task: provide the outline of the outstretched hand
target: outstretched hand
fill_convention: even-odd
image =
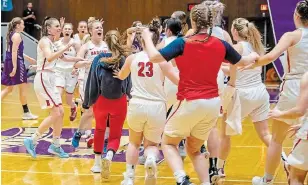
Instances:
[[[114,76],[112,77],[119,79],[119,75],[118,77],[120,70],[121,69],[114,69],[113,74]]]
[[[289,128],[288,132],[292,133],[291,134],[290,138],[292,138],[297,132],[301,127],[301,124],[297,124],[299,125],[294,125]]]

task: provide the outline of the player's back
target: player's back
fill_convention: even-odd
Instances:
[[[135,98],[139,98],[148,100],[157,101],[166,101],[166,97],[163,86],[164,80],[164,76],[160,66],[149,61],[149,56],[143,51],[136,54],[135,53],[135,57],[132,62],[130,67],[131,73],[132,82],[133,86],[131,95]]]

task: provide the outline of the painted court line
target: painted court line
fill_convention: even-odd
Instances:
[[[23,173],[40,174],[44,174],[61,175],[70,175],[87,176],[91,176],[96,175],[98,174],[88,173],[77,173],[53,172],[32,171],[14,170],[1,170],[2,172],[17,173]],[[251,181],[247,180],[225,180],[225,182],[244,182],[251,183]],[[159,176],[156,178],[161,179],[173,179],[175,178],[170,176],[170,177]],[[123,177],[123,175],[117,174],[112,174],[109,176],[114,177]],[[275,182],[275,184],[285,184],[288,182]],[[137,178],[143,178],[146,176],[134,176]],[[190,179],[197,180],[197,178],[196,178],[192,178]]]

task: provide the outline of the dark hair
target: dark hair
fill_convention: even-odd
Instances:
[[[58,21],[59,23],[59,20],[55,18],[51,17],[47,17],[49,16],[45,17],[45,19],[43,20],[41,32],[41,37],[47,36],[49,35],[48,30],[47,26],[48,27],[52,27],[51,26],[54,21]]]
[[[143,25],[143,27],[148,27],[151,32],[153,33],[152,38],[153,44],[156,46],[158,44],[160,37],[160,32],[161,22],[159,18],[158,17],[154,17],[156,18],[153,18],[149,24],[150,25]],[[137,41],[141,46],[143,42],[144,43],[140,33],[137,32],[135,36],[136,41]]]
[[[308,24],[308,0],[301,0],[303,1],[298,2],[296,7],[296,11],[300,16],[300,18],[303,24],[306,24],[304,25]]]
[[[181,25],[182,29],[181,31],[184,36],[188,30],[187,19],[186,13],[182,11],[177,11],[173,12],[173,13],[171,17],[173,18],[177,18],[181,21]]]
[[[193,8],[190,15],[193,22],[194,21],[196,24],[196,29],[194,35],[199,33],[201,29],[209,29],[209,33],[207,37],[205,39],[201,40],[195,40],[198,41],[203,42],[207,41],[210,37],[212,33],[213,23],[213,16],[211,8],[206,4],[204,3],[194,6]]]
[[[23,22],[22,18],[18,17],[13,18],[9,23],[8,26],[8,31],[6,37],[7,46],[7,50],[9,49],[10,37],[10,36],[13,32],[18,24],[21,24],[22,20]]]
[[[167,20],[166,25],[167,29],[169,29],[172,33],[173,35],[178,36],[181,32],[182,28],[181,25],[181,21],[179,19],[175,18],[171,18]]]

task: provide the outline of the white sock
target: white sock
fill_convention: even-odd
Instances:
[[[104,141],[105,140],[109,138],[110,128],[108,126],[105,131]]]
[[[51,140],[53,140],[52,144],[56,147],[60,147],[61,146],[60,143],[60,138],[59,137],[55,137]]]
[[[85,134],[87,137],[91,136],[92,132],[91,130],[87,130],[86,129]]]
[[[220,159],[219,157],[217,160],[217,167],[218,169],[223,168],[224,168],[225,162],[225,160]]]
[[[186,174],[184,170],[179,170],[174,173],[175,180],[176,178],[177,183],[179,183],[183,182],[184,178],[185,178]]]
[[[95,154],[95,163],[93,164],[97,165],[101,165],[101,154]]]
[[[202,183],[201,185],[211,185],[210,182],[204,182],[206,183]]]
[[[126,165],[126,172],[130,175],[134,176],[135,172],[135,168],[136,166],[135,165],[127,164]]]
[[[36,145],[38,141],[39,138],[40,140],[41,135],[37,130],[36,132],[32,134],[31,139],[33,140],[33,144],[35,144]]]
[[[109,150],[106,155],[106,159],[110,160],[111,162],[112,160],[114,155],[113,151]]]

